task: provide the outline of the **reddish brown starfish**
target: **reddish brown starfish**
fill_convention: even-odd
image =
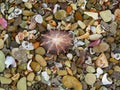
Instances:
[[[51,30],[49,31],[45,34],[40,35],[43,37],[41,37],[42,39],[42,43],[41,44],[47,51],[47,53],[52,52],[50,53],[55,53],[60,54],[58,53],[62,52],[66,53],[66,49],[68,49],[72,44],[72,35],[71,37],[70,33],[60,30]]]

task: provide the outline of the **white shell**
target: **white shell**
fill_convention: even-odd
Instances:
[[[29,41],[23,41],[22,43],[22,47],[27,50],[33,50],[34,48],[33,44],[28,42]]]
[[[91,63],[92,65],[92,60],[90,56],[86,57],[89,59],[85,60],[85,63],[90,65]]]
[[[20,41],[17,34],[15,38],[15,39],[18,44],[20,44]]]
[[[38,23],[42,23],[43,21],[43,17],[39,14],[35,16],[35,21]]]
[[[14,15],[16,14],[12,13],[8,16],[8,20],[10,20],[14,18],[16,16]]]
[[[57,12],[57,8],[61,6],[57,4],[54,6],[53,13],[56,13]]]
[[[19,15],[22,14],[22,10],[18,8],[17,7],[14,11],[15,15]]]
[[[116,53],[113,55],[116,60],[120,60],[120,53]]]
[[[103,85],[113,84],[112,83],[112,81],[109,81],[107,77],[107,73],[106,72],[103,76],[102,81]]]
[[[79,26],[83,29],[85,29],[86,26],[82,21],[78,20],[78,22],[77,22]]]
[[[28,2],[28,0],[21,0],[24,2]]]
[[[14,67],[16,67],[16,63],[14,58],[11,56],[7,56],[5,61],[6,67],[7,68],[9,68],[10,65]]]
[[[98,79],[100,75],[103,74],[103,70],[99,67],[98,66],[96,76]]]
[[[70,53],[68,53],[67,56],[70,61],[73,57],[74,56]]]
[[[6,33],[4,36],[4,41],[9,37],[8,33],[7,35]]]
[[[33,71],[30,66],[30,63],[33,61],[31,60],[30,59],[27,65],[27,70],[29,71]]]
[[[41,73],[43,78],[44,78],[45,81],[49,81],[50,77],[47,73],[46,71],[45,71]]]

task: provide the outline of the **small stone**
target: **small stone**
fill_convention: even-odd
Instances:
[[[86,69],[86,71],[90,73],[94,73],[95,72],[95,68],[91,66],[88,66]]]
[[[38,47],[35,51],[36,54],[44,55],[46,52],[44,48],[42,47]]]
[[[95,74],[91,74],[90,73],[86,74],[85,78],[85,82],[89,85],[93,85],[96,81],[96,77]]]
[[[65,70],[61,70],[57,71],[57,73],[59,76],[63,76],[67,75],[67,71]]]
[[[72,76],[66,75],[68,76],[64,76],[62,79],[62,83],[63,83],[65,87],[70,88],[74,88],[74,90],[82,90],[82,85],[80,81],[78,80],[76,80],[78,79]]]
[[[43,67],[45,67],[47,64],[45,59],[40,55],[36,54],[35,56],[35,60]]]
[[[97,40],[101,38],[103,36],[100,34],[93,34],[89,36],[89,39],[92,40]]]
[[[32,8],[32,4],[28,2],[26,2],[25,5],[26,8],[31,9]]]
[[[0,88],[0,90],[6,90],[4,88]]]
[[[4,45],[4,42],[1,38],[0,40],[0,49],[2,49]]]
[[[77,22],[79,26],[83,29],[85,29],[86,26],[82,21],[78,20],[78,22]]]
[[[66,18],[67,15],[65,10],[59,10],[54,14],[56,15],[54,15],[57,20],[64,20],[62,19]]]
[[[23,77],[18,81],[17,86],[17,90],[27,90],[26,77]]]
[[[5,68],[5,56],[3,52],[1,50],[0,53],[0,72],[3,72]]]
[[[98,45],[94,47],[93,46],[93,51],[98,53],[107,51],[109,49],[109,45],[105,42],[103,42]]]
[[[66,62],[65,60],[65,64],[67,67],[71,67],[71,63],[68,59]]]
[[[40,71],[40,64],[39,64],[36,62],[31,62],[30,67],[31,65],[32,70],[36,72]]]
[[[106,11],[101,11],[100,14],[101,18],[106,22],[108,22],[112,20],[112,14],[110,10],[104,10]]]
[[[77,11],[76,13],[75,11],[75,19],[76,21],[81,20],[83,19],[81,13]]]
[[[68,53],[67,56],[69,60],[72,60],[73,56],[71,53]]]
[[[21,13],[25,16],[30,16],[34,15],[34,12],[27,10],[23,10],[23,13]]]
[[[113,71],[120,72],[120,67],[119,66],[115,66],[114,69],[115,70]]]
[[[12,81],[12,79],[4,77],[1,77],[0,75],[0,80],[1,84],[10,84]]]
[[[35,80],[40,81],[41,79],[40,75],[37,75],[35,78]]]
[[[29,81],[33,81],[35,76],[36,75],[32,72],[28,74],[27,79]]]

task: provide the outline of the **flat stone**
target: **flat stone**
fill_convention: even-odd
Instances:
[[[104,10],[106,11],[101,11],[100,14],[101,18],[106,22],[108,22],[112,20],[112,14],[110,10]]]
[[[96,78],[95,74],[87,73],[89,74],[86,74],[85,78],[85,82],[89,85],[93,85],[95,83],[96,79]]]
[[[18,81],[17,86],[17,90],[27,90],[26,77],[23,77]]]
[[[4,77],[1,77],[0,75],[0,80],[1,84],[10,84],[12,81],[12,79]]]
[[[1,50],[0,53],[0,72],[3,72],[5,68],[5,56],[3,52]]]

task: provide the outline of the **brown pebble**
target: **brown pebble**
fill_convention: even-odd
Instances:
[[[40,71],[40,64],[39,64],[36,62],[31,62],[30,67],[31,65],[32,70],[36,72]]]

